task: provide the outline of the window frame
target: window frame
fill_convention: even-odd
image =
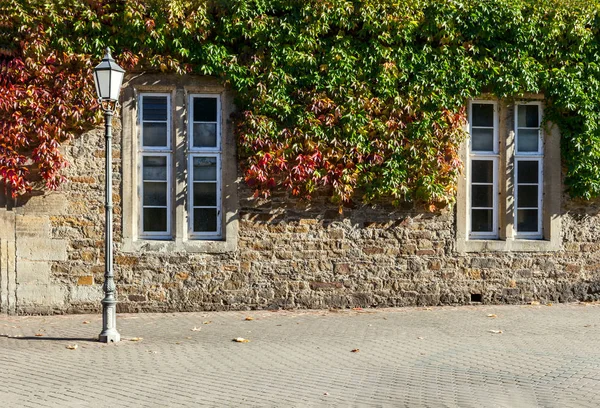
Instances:
[[[517,103],[537,102],[543,107],[544,96],[540,94],[531,94],[527,93],[514,100],[497,99],[494,95],[484,94],[470,101],[465,101],[465,110],[470,113],[470,102],[493,101],[498,102],[499,128],[498,144],[500,157],[498,170],[499,198],[498,239],[479,239],[470,237],[470,189],[469,185],[471,177],[470,154],[470,138],[466,138],[460,146],[459,155],[464,164],[464,173],[458,178],[455,228],[456,234],[455,251],[459,254],[476,252],[480,253],[495,252],[550,252],[562,250],[561,228],[562,224],[561,216],[562,188],[560,134],[558,126],[549,121],[541,123],[543,142],[540,148],[543,153],[543,176],[541,193],[543,196],[541,216],[542,220],[542,237],[534,239],[516,235],[514,206],[515,156],[515,119],[514,110]],[[463,129],[467,135],[470,131],[469,122],[465,121]],[[522,158],[532,159],[531,155]]]
[[[543,213],[544,207],[543,203],[544,169],[544,131],[542,126],[543,114],[543,106],[541,102],[537,101],[529,102],[518,101],[514,103],[514,130],[515,134],[514,165],[514,224],[515,238],[530,239],[543,239]],[[538,213],[537,220],[537,231],[533,232],[520,232],[518,229],[518,210],[523,208],[518,207],[518,189],[519,185],[533,185],[533,183],[518,183],[518,166],[520,161],[538,161],[538,180],[537,184],[538,188],[537,209]],[[538,129],[538,147],[537,151],[529,152],[521,152],[518,150],[519,136],[520,129]],[[538,106],[538,120],[539,128],[522,127],[518,127],[519,111],[519,106]],[[529,209],[528,207],[523,209]]]
[[[499,209],[499,193],[498,189],[499,181],[499,165],[500,160],[499,147],[499,124],[498,105],[497,101],[475,99],[468,102],[468,132],[471,136],[473,127],[472,122],[472,109],[474,104],[493,105],[493,149],[489,151],[473,151],[472,146],[472,138],[468,137],[468,172],[469,176],[468,185],[468,209],[467,230],[469,234],[469,239],[498,239],[499,235],[498,227]],[[472,208],[472,189],[473,183],[472,178],[473,174],[471,170],[473,160],[489,161],[493,161],[492,200],[493,198],[492,213],[492,231],[488,232],[472,231],[472,210],[477,208]],[[488,127],[476,127],[479,128],[490,128]]]
[[[198,240],[219,239],[223,239],[222,228],[223,205],[222,196],[222,147],[221,95],[212,93],[189,93],[187,97],[187,119],[187,141],[186,145],[188,150],[186,154],[187,166],[187,177],[186,182],[188,194],[187,195],[187,234],[189,238]],[[193,195],[193,185],[195,182],[193,178],[193,157],[217,157],[217,165],[216,190],[217,230],[214,232],[198,232],[194,231],[194,208],[202,208],[202,206],[194,206]],[[194,98],[209,98],[216,99],[216,147],[198,147],[194,146],[193,141],[194,137],[193,130],[195,123],[212,123],[214,122],[194,121]]]
[[[138,221],[137,231],[140,238],[155,240],[169,240],[173,238],[172,229],[172,223],[174,207],[172,194],[173,184],[173,149],[171,124],[172,124],[171,93],[145,92],[141,92],[138,96],[138,122],[139,134],[137,146],[137,167],[138,217]],[[167,187],[167,199],[166,203],[167,221],[167,231],[144,231],[144,224],[144,194],[143,158],[146,157],[158,157],[162,156],[167,158],[167,176],[166,181]],[[162,96],[166,97],[167,103],[167,138],[165,146],[144,146],[143,141],[143,125],[145,121],[143,117],[143,102],[145,96]],[[164,121],[149,121],[152,123],[161,123]]]

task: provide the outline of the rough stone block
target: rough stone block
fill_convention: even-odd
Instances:
[[[340,282],[310,282],[309,284],[311,289],[316,290],[321,290],[338,289],[343,288],[343,284]]]
[[[82,276],[78,277],[77,285],[86,285],[88,286],[94,284],[94,280],[93,275],[88,275],[90,276]]]
[[[67,245],[67,240],[47,239],[24,238],[18,240],[17,247],[17,255],[18,259],[33,260],[67,260],[67,253],[66,249]]]

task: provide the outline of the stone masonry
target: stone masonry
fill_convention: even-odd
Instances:
[[[256,200],[243,182],[238,182],[239,224],[236,249],[215,253],[143,250],[122,252],[122,195],[120,123],[116,117],[114,153],[115,269],[119,312],[231,310],[286,308],[334,308],[466,304],[475,301],[487,304],[600,300],[600,202],[584,202],[562,197],[560,216],[562,220],[561,250],[552,252],[500,252],[460,253],[456,248],[456,217],[453,209],[428,214],[407,204],[398,208],[383,204],[347,206],[342,213],[323,194],[309,202],[292,199],[285,193],[276,193],[270,200]],[[2,313],[40,314],[98,312],[101,306],[103,274],[103,184],[104,146],[102,129],[95,129],[82,135],[63,148],[71,166],[66,171],[70,181],[58,191],[32,194],[15,202],[3,196],[0,212],[0,304]]]

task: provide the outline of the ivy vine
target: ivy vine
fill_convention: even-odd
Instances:
[[[275,188],[287,188],[294,194],[307,198],[318,188],[330,189],[334,201],[371,200],[383,196],[426,203],[432,210],[455,202],[456,180],[463,168],[457,151],[464,135],[466,101],[483,93],[510,99],[528,93],[544,93],[546,120],[558,124],[562,137],[563,161],[570,194],[589,199],[600,195],[600,4],[582,0],[414,0],[406,3],[393,0],[153,0],[10,0],[0,8],[0,180],[16,196],[31,190],[38,172],[49,188],[55,188],[63,181],[61,170],[66,164],[59,145],[99,122],[91,71],[109,45],[117,61],[129,71],[152,71],[201,74],[218,77],[237,92],[236,134],[247,183],[263,196]]]

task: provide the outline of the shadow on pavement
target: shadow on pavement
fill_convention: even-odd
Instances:
[[[0,335],[0,337],[4,337],[15,340],[31,340],[54,341],[79,341],[96,342],[100,341],[96,338],[89,338],[67,337],[48,337],[36,336],[18,337],[6,335]]]

